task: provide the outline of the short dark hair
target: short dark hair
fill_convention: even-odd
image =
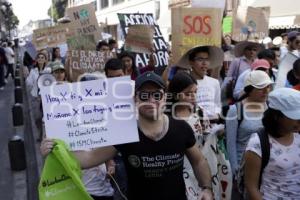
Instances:
[[[188,56],[189,61],[194,61],[195,58],[197,53],[202,52],[208,53],[209,55],[209,47],[207,46],[201,46],[203,47],[198,47],[193,50]]]
[[[293,64],[293,72],[298,75],[299,74],[300,76],[300,58],[296,60]]]
[[[109,59],[107,62],[106,62],[104,70],[106,75],[107,75],[108,70],[118,70],[122,69],[120,70],[124,71],[124,67],[120,59],[114,58]]]
[[[278,138],[282,136],[279,134],[280,123],[277,121],[281,118],[285,117],[283,113],[281,111],[270,108],[268,108],[264,113],[264,115],[262,121],[264,127],[266,132],[273,137]]]
[[[258,59],[268,59],[275,60],[276,57],[274,51],[273,51],[269,49],[263,49],[265,50],[261,50],[257,55]]]
[[[99,51],[100,51],[100,50],[102,46],[106,46],[109,47],[108,43],[105,41],[99,41],[96,47],[96,50]]]
[[[113,39],[109,39],[108,43],[109,45],[114,44],[118,43],[116,41],[116,40]]]

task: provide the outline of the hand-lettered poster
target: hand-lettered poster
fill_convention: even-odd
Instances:
[[[139,141],[135,111],[134,97],[134,87],[129,76],[124,77],[113,78],[105,79],[107,78],[82,82],[59,84],[41,88],[41,94],[44,118],[47,138],[60,139],[64,141],[73,150],[85,150],[98,147]]]
[[[123,13],[118,15],[120,23],[123,33],[125,36],[127,35],[129,26],[136,25],[147,25],[154,26],[153,45],[153,46],[155,50],[154,56],[156,63],[156,67],[163,68],[168,65],[168,61],[169,57],[168,52],[168,48],[166,43],[160,30],[159,26],[153,16],[153,14],[138,13],[124,14]],[[145,53],[136,53],[135,56],[136,65],[139,66],[147,66],[149,59],[149,54]]]
[[[72,50],[68,52],[68,55],[66,65],[66,70],[67,76],[70,82],[74,82],[78,81],[79,76],[85,73],[90,73],[97,72],[104,73],[104,67],[107,60],[113,57],[113,54],[109,52],[110,53],[96,51],[82,50]]]
[[[173,8],[172,11],[172,44],[173,62],[175,63],[190,49],[196,46],[221,46],[222,13],[221,9],[217,8]]]

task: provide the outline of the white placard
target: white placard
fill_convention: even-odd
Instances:
[[[276,81],[275,88],[276,89],[280,88],[285,87],[287,79],[287,75],[289,71],[293,68],[293,64],[298,58],[297,56],[289,52],[283,57],[283,58],[280,63],[278,67],[278,73]]]
[[[41,88],[41,94],[47,138],[61,139],[66,142],[72,150],[85,150],[93,148],[111,145],[127,143],[139,141],[135,111],[135,106],[133,98],[134,94],[134,88],[129,76],[116,78],[104,79],[83,82],[69,83]]]

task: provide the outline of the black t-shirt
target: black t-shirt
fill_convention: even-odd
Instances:
[[[154,141],[145,136],[139,129],[140,142],[118,145],[114,147],[121,152],[123,160],[124,161],[128,177],[128,200],[186,200],[184,179],[183,178],[183,168],[184,154],[186,150],[195,144],[195,140],[193,131],[189,125],[184,121],[175,120],[169,117],[169,129],[165,136],[160,141]]]

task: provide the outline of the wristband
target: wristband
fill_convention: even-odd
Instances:
[[[210,190],[212,192],[213,191],[211,186],[201,186],[202,190]]]

